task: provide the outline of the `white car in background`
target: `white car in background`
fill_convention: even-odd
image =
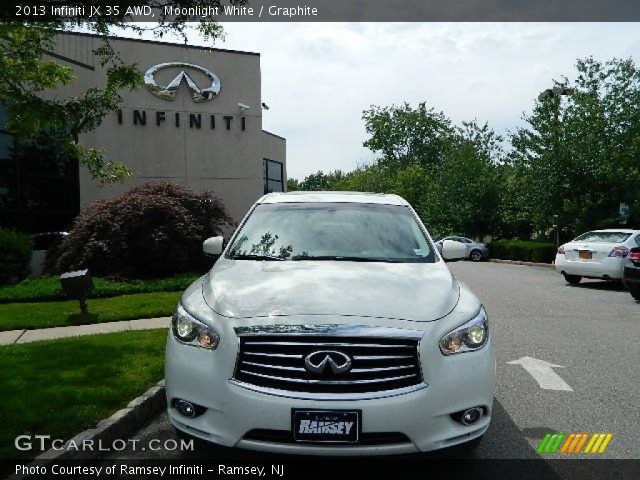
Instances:
[[[590,231],[559,247],[555,261],[555,267],[556,271],[563,274],[567,282],[575,286],[584,278],[608,280],[621,280],[623,276],[623,271],[625,259],[631,248],[640,246],[640,230],[624,229],[607,229]]]

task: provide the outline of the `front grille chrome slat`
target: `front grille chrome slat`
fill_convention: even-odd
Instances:
[[[415,368],[415,365],[400,365],[398,366],[379,367],[365,368],[354,368],[350,371],[353,373],[371,373],[378,372],[395,371],[400,370],[411,369]]]
[[[240,373],[243,373],[260,377],[287,382],[324,385],[335,385],[356,384],[354,383],[362,384],[379,383],[389,381],[400,380],[418,376],[416,374],[406,375],[376,379],[352,381],[348,380],[324,380],[302,379],[290,378],[261,374],[244,370],[240,370]]]
[[[301,367],[295,367],[279,365],[272,365],[260,363],[246,361],[242,361],[242,364],[252,366],[264,368],[268,368],[282,370],[296,371],[305,372],[306,370]]]
[[[246,345],[257,346],[255,345],[264,346],[310,346],[326,348],[327,347],[333,348],[342,347],[347,347],[392,348],[415,348],[415,346],[409,345],[392,345],[371,343],[369,344],[358,344],[341,342],[329,343],[325,343],[293,342],[289,341],[271,342],[256,342],[250,341],[245,343]]]
[[[422,378],[418,353],[419,337],[412,331],[406,338],[380,335],[380,328],[376,329],[377,336],[366,336],[367,327],[363,327],[364,335],[303,335],[297,336],[274,333],[240,335],[240,351],[233,380],[266,391],[275,391],[314,395],[318,394],[337,395],[374,395],[404,391],[424,385]],[[329,367],[318,374],[305,369],[305,360],[311,353],[324,351],[335,352],[350,359],[351,365],[346,371],[335,373]]]
[[[302,355],[288,354],[277,354],[273,353],[255,352],[244,352],[244,355],[264,356],[269,357],[290,358],[302,358]]]
[[[353,360],[379,360],[400,359],[409,359],[415,357],[412,355],[355,355]]]

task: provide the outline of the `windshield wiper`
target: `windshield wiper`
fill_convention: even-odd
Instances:
[[[291,258],[291,260],[297,260],[295,261],[306,260],[314,260],[343,261],[366,262],[374,262],[397,263],[402,263],[401,261],[392,259],[382,258],[368,257],[346,256],[317,256],[299,255]]]
[[[272,255],[266,255],[244,254],[239,254],[235,255],[231,255],[231,259],[238,260],[258,260],[279,261],[284,261],[285,259],[281,257]]]

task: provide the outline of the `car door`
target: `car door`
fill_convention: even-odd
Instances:
[[[470,253],[473,248],[473,243],[470,239],[463,237],[459,237],[458,241],[465,245],[467,257],[469,257]]]

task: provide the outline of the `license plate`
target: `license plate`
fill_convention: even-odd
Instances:
[[[345,443],[358,443],[362,426],[361,423],[361,410],[310,410],[292,409],[292,428],[295,441],[302,442]]]
[[[592,259],[592,252],[590,251],[579,251],[579,258],[584,259]]]

